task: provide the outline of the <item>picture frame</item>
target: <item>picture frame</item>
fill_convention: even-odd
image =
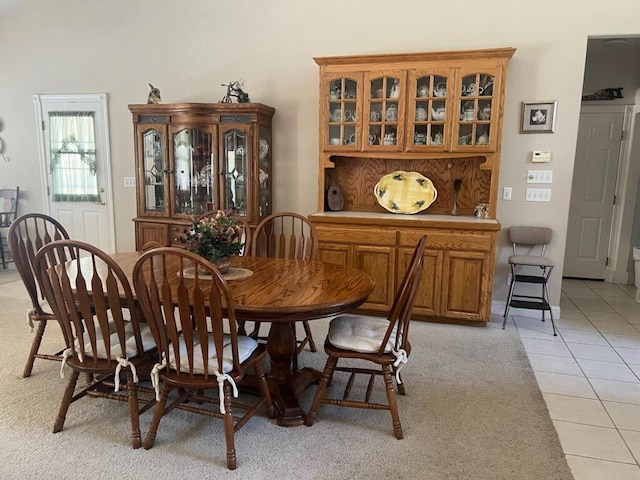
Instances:
[[[522,113],[520,133],[554,133],[557,108],[557,101],[540,101],[538,102],[522,102]]]

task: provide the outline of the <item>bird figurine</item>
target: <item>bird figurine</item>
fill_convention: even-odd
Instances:
[[[162,99],[161,98],[160,90],[152,85],[151,83],[147,84],[149,85],[150,91],[148,97],[147,104],[156,104],[160,103]]]

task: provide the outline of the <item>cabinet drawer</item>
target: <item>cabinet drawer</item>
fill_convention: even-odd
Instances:
[[[396,230],[380,230],[376,228],[367,227],[361,228],[347,228],[330,226],[316,225],[316,228],[320,242],[343,243],[350,243],[358,245],[366,244],[367,245],[379,245],[394,246],[396,242]]]
[[[493,234],[469,231],[432,231],[426,230],[406,231],[400,231],[399,246],[415,247],[422,235],[427,233],[427,247],[433,249],[480,251],[486,252],[491,251],[495,240]]]
[[[169,224],[169,234],[170,236],[169,241],[169,245],[172,246],[178,245],[179,246],[184,246],[184,243],[182,243],[181,238],[184,232],[189,226],[184,224]]]

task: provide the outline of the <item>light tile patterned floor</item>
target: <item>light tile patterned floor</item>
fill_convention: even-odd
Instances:
[[[640,305],[634,301],[635,287],[631,285],[619,285],[600,282],[564,279],[562,284],[561,317],[556,323],[560,335],[553,337],[550,323],[527,317],[511,316],[506,328],[517,328],[530,360],[571,469],[576,480],[640,480]],[[495,318],[491,323],[491,327],[501,327],[502,318]]]

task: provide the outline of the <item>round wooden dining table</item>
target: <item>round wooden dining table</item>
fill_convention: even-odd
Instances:
[[[306,416],[297,399],[298,394],[311,384],[319,380],[321,372],[310,368],[292,369],[293,357],[296,347],[294,334],[291,322],[324,318],[352,310],[363,304],[374,288],[375,283],[371,276],[357,269],[324,262],[243,256],[234,256],[231,260],[231,270],[240,269],[252,272],[248,277],[227,281],[235,304],[235,309],[238,320],[267,322],[271,324],[267,340],[267,347],[270,358],[271,367],[268,379],[273,400],[277,408],[277,422],[283,426],[303,426]],[[131,283],[134,264],[143,252],[130,252],[111,255],[123,270]]]

